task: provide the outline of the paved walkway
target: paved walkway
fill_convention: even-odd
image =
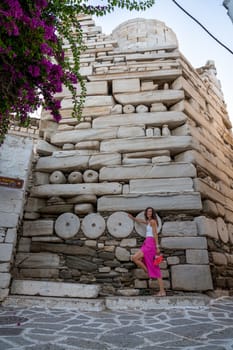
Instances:
[[[111,310],[93,311],[78,311],[74,308],[54,308],[37,305],[28,307],[0,306],[0,350],[132,350],[180,350],[200,350],[233,350],[233,298],[221,298],[210,301],[210,305],[182,307],[178,305],[168,308],[159,308],[141,311],[137,310],[115,311]]]

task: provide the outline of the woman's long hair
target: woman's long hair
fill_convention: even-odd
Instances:
[[[156,222],[156,223],[158,227],[158,222],[155,210],[151,207],[147,207],[145,210],[144,215],[145,215],[145,219],[147,222],[148,218],[147,216],[147,212],[150,208],[152,211],[152,220],[153,218]]]

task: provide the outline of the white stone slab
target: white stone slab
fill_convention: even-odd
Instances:
[[[38,171],[51,172],[56,170],[67,171],[78,170],[82,170],[86,169],[88,165],[89,157],[88,155],[73,155],[65,157],[59,157],[61,158],[51,156],[38,158],[39,159],[36,166],[36,170]]]
[[[143,127],[125,126],[120,126],[117,133],[117,138],[125,138],[145,136],[145,132]]]
[[[91,75],[87,78],[91,81],[105,80],[122,79],[127,78],[125,79],[132,78],[139,78],[146,79],[144,78],[157,79],[164,79],[173,80],[179,76],[183,74],[181,69],[156,69],[158,70],[148,71],[142,70],[144,71],[128,72],[129,71],[116,73],[100,74]]]
[[[41,186],[33,187],[31,191],[31,195],[37,197],[50,197],[54,196],[69,197],[73,197],[77,195],[84,194],[94,194],[99,196],[109,194],[120,194],[122,191],[122,185],[118,183],[113,182],[111,183],[98,183],[94,184],[90,183],[74,184],[42,185]]]
[[[99,295],[100,288],[99,286],[91,284],[88,285],[76,283],[67,283],[61,282],[41,281],[19,280],[13,280],[11,288],[11,294],[26,295],[33,295],[61,297],[86,298],[95,298]]]
[[[98,170],[102,168],[102,167],[114,165],[121,165],[121,154],[119,153],[98,153],[100,154],[95,154],[91,156],[90,155],[89,163],[89,167],[92,169]]]
[[[100,168],[99,181],[122,181],[132,179],[142,179],[165,178],[196,177],[196,170],[193,164],[187,163],[169,163],[167,164],[145,165],[135,165],[112,167],[108,166],[101,169]]]
[[[109,106],[113,106],[115,104],[112,96],[87,96],[85,99],[84,107],[88,107]]]
[[[119,152],[123,153],[130,152],[136,152],[145,150],[170,150],[172,154],[176,154],[187,150],[192,149],[193,145],[191,136],[177,136],[159,137],[153,136],[155,137],[141,137],[125,139],[121,139],[103,140],[100,145],[100,152]]]
[[[100,197],[97,202],[97,207],[98,211],[127,211],[138,212],[145,209],[146,207],[150,206],[154,208],[158,211],[160,210],[177,211],[198,211],[202,209],[201,197],[200,197],[199,193],[194,193],[190,194],[179,194],[165,195],[167,196],[157,194],[155,195],[134,195],[106,196]]]
[[[86,94],[87,96],[91,95],[95,96],[96,95],[106,95],[108,94],[108,90],[107,81],[99,81],[97,82],[85,82]],[[77,84],[77,88],[76,90],[78,95],[82,94],[81,93],[81,89],[80,84]]]
[[[75,149],[93,149],[98,150],[99,148],[99,141],[80,141],[82,142],[78,142],[75,146]]]
[[[62,145],[66,143],[71,143],[75,144],[82,141],[95,140],[100,141],[105,139],[109,139],[116,138],[117,132],[117,128],[111,128],[105,129],[81,129],[69,131],[63,131],[56,133],[51,136],[51,143],[57,145]]]
[[[1,146],[0,169],[1,175],[4,176],[13,178],[26,179],[29,171],[30,171],[33,149],[33,143],[32,139],[27,138],[19,136],[11,135],[7,134],[5,138],[4,142]]]
[[[194,191],[193,188],[193,182],[191,178],[171,178],[167,179],[147,179],[147,182],[143,179],[135,180],[131,180],[129,181],[130,189],[130,193],[152,193],[161,192],[159,193],[166,192],[166,193],[173,192],[181,192],[179,193],[190,191]]]
[[[40,155],[42,156],[47,155],[51,155],[53,152],[58,150],[58,148],[57,147],[50,144],[47,141],[43,140],[38,140],[36,147],[36,152]]]
[[[114,97],[117,102],[124,105],[127,104],[131,104],[135,105],[142,104],[149,104],[159,102],[170,105],[175,103],[183,99],[184,99],[184,92],[179,90],[154,90],[156,91],[142,92],[137,92],[133,94],[128,94],[124,93],[120,94],[114,94]]]
[[[170,111],[162,112],[138,113],[132,113],[125,115],[120,114],[109,116],[102,117],[98,117],[93,120],[93,128],[103,128],[112,127],[127,126],[144,125],[148,125],[156,127],[161,125],[166,124],[172,129],[181,125],[187,120],[187,116],[182,112]]]
[[[134,79],[125,79],[113,80],[112,83],[112,89],[113,93],[133,92],[139,92],[140,90],[140,79],[136,78]]]

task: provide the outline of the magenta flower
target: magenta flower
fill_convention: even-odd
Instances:
[[[40,75],[40,68],[37,66],[30,65],[28,68],[29,73],[33,76],[32,77],[36,78],[37,77]]]

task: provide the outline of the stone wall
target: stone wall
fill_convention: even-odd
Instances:
[[[56,97],[62,100],[62,119],[58,126],[49,114],[43,113],[40,125],[40,133],[44,138],[37,143],[38,160],[33,173],[34,180],[25,210],[24,223],[20,233],[14,272],[14,278],[101,284],[101,295],[112,294],[133,295],[146,292],[149,287],[156,286],[157,281],[149,281],[146,275],[131,262],[130,257],[142,243],[144,228],[133,224],[126,214],[142,215],[146,206],[154,206],[160,218],[160,244],[165,257],[162,269],[166,288],[175,291],[208,291],[215,287],[231,288],[232,262],[232,225],[233,221],[232,190],[232,151],[233,141],[230,124],[213,62],[209,61],[204,67],[195,70],[179,51],[175,34],[160,21],[135,19],[124,23],[109,36],[104,35],[90,17],[82,17],[81,21],[87,48],[81,56],[81,71],[86,81],[87,95],[81,121],[71,118],[72,104],[71,97],[66,89]]]
[[[39,128],[40,120],[39,118],[31,117],[28,125],[26,126],[21,126],[19,122],[20,121],[11,120],[10,123],[8,133],[9,135],[13,135],[25,137],[35,140],[39,139]]]
[[[173,111],[181,111],[189,117],[187,125],[178,128],[173,134],[177,134],[185,136],[189,135],[193,137],[195,145],[194,149],[180,153],[175,159],[179,161],[188,161],[196,166],[197,172],[197,177],[194,181],[194,189],[201,194],[203,207],[201,216],[195,218],[200,234],[207,237],[209,255],[214,287],[227,290],[231,290],[233,285],[232,273],[233,269],[233,248],[232,250],[233,239],[233,139],[230,122],[227,113],[219,82],[216,77],[216,69],[213,61],[208,61],[206,65],[200,68],[195,71],[188,62],[183,59],[182,64],[187,74],[183,77],[177,79],[173,84],[174,87],[183,89],[186,96],[186,100],[171,107]]]
[[[25,196],[27,189],[28,178],[31,170],[31,165],[33,144],[31,140],[22,138],[17,136],[7,135],[0,149],[0,176],[3,177],[14,178],[22,180],[23,184],[22,188],[9,188],[11,187],[0,186],[0,301],[8,295],[11,281],[11,274],[14,263],[14,259],[17,240],[17,232],[22,221],[25,201]]]

